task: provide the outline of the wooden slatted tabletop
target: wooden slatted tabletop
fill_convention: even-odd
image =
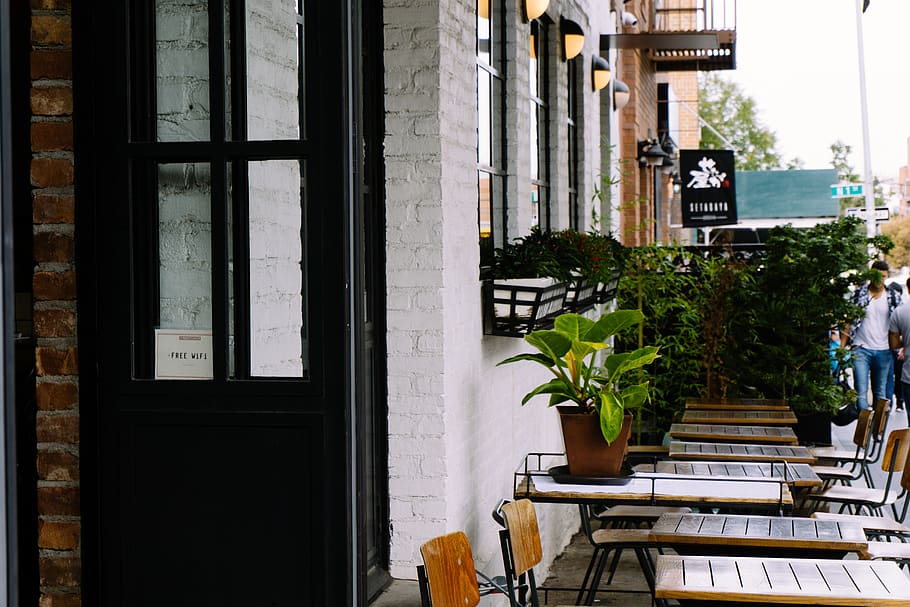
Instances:
[[[670,445],[669,458],[723,461],[785,461],[793,463],[814,463],[816,459],[805,446],[720,443],[672,441]]]
[[[567,484],[557,482],[544,471],[531,471],[525,474],[517,474],[513,493],[515,499],[526,498],[536,502],[563,503],[593,503],[605,505],[626,504],[734,508],[778,513],[792,509],[793,497],[788,484],[770,479],[734,479],[726,478],[694,479],[690,476],[636,472],[628,484],[620,485]]]
[[[791,427],[764,426],[755,426],[732,424],[703,424],[673,423],[670,428],[669,433],[672,438],[687,440],[728,442],[737,441],[756,443],[798,444],[798,439]]]
[[[863,527],[859,523],[853,522],[806,518],[716,514],[663,514],[651,529],[649,538],[653,541],[677,547],[680,552],[717,555],[732,553],[737,554],[786,550],[804,553],[812,552],[814,556],[823,557],[822,551],[833,553],[827,558],[839,558],[848,552],[863,552],[868,545]]]
[[[770,480],[785,480],[789,485],[797,487],[820,487],[823,483],[822,479],[815,473],[809,464],[801,463],[775,462],[712,462],[663,460],[652,464],[641,464],[634,469],[643,471],[711,478],[764,478]]]
[[[732,409],[685,409],[680,422],[688,424],[735,424],[758,425],[794,425],[797,421],[796,416],[790,411],[767,411],[763,410],[755,411]]]
[[[722,398],[716,399],[691,397],[686,399],[685,404],[685,409],[724,409],[747,410],[757,411],[761,410],[774,411],[787,411],[791,410],[786,401],[777,399],[739,398],[724,399]]]
[[[655,597],[661,599],[676,599],[682,601],[720,601],[769,604],[876,606],[881,607],[910,607],[910,578],[893,562],[880,561],[809,559],[789,559],[746,557],[717,557],[660,555],[657,559]]]

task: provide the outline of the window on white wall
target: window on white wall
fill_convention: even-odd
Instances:
[[[485,265],[492,261],[493,249],[502,247],[506,240],[507,211],[505,186],[504,121],[505,93],[504,46],[503,42],[504,6],[501,0],[478,0],[476,26],[477,102],[477,135],[478,215],[479,238],[481,250],[481,263]]]
[[[531,203],[531,226],[538,226],[546,230],[550,229],[549,198],[549,134],[548,71],[549,58],[548,27],[543,20],[533,20],[531,26],[529,74],[530,88],[530,155]]]
[[[579,230],[583,229],[582,210],[578,197],[578,130],[577,126],[578,98],[578,72],[580,59],[576,57],[567,61],[567,161],[569,225],[572,229]]]

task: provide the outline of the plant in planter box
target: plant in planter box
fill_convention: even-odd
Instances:
[[[641,406],[648,399],[648,384],[642,368],[659,357],[655,346],[644,346],[628,352],[608,352],[601,365],[596,361],[599,351],[609,349],[611,338],[621,331],[639,322],[643,318],[639,310],[618,310],[601,316],[597,321],[572,313],[559,315],[555,320],[553,329],[534,331],[523,338],[539,352],[517,355],[501,361],[499,365],[522,361],[533,361],[547,368],[555,376],[551,380],[534,388],[523,397],[523,405],[536,395],[549,395],[549,406],[571,403],[560,408],[561,417],[571,414],[579,415],[593,428],[601,447],[613,446],[619,457],[601,469],[597,468],[601,463],[591,456],[573,457],[571,440],[564,435],[570,474],[617,474],[621,465],[629,435],[631,416],[626,413]],[[563,418],[564,434],[567,427]]]
[[[594,232],[584,232],[568,229],[549,234],[549,245],[555,253],[561,264],[576,277],[576,294],[575,303],[594,303],[595,299],[604,300],[599,296],[608,291],[614,291],[625,261],[625,248],[611,235]],[[588,298],[581,294],[582,286],[587,286]]]

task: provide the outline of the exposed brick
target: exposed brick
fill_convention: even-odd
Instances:
[[[61,309],[50,309],[46,310],[36,310],[33,314],[33,324],[35,337],[70,337],[75,336],[76,328],[76,315],[73,310]]]
[[[72,234],[53,231],[35,233],[33,237],[33,250],[34,258],[37,263],[58,262],[71,263],[74,259],[74,239]]]
[[[49,586],[72,587],[80,585],[81,576],[81,559],[72,557],[43,557],[39,559],[39,583],[43,586]]]
[[[42,548],[57,550],[74,550],[78,548],[80,539],[81,526],[79,522],[39,521],[38,528],[38,545]]]
[[[68,50],[55,50],[42,49],[32,51],[31,55],[30,70],[31,79],[49,79],[68,80],[72,78],[72,53]]]
[[[61,187],[74,185],[74,166],[71,160],[59,158],[33,158],[31,161],[31,183],[36,187]]]
[[[39,600],[39,607],[81,607],[81,596],[74,594],[68,594],[51,593],[47,594],[42,594]]]
[[[68,87],[58,87],[32,87],[30,94],[30,106],[33,114],[37,116],[68,116],[72,114],[73,108],[73,98],[72,89]]]
[[[73,271],[65,272],[36,272],[33,276],[33,297],[37,301],[73,300],[76,296],[76,277]]]
[[[45,381],[37,384],[36,391],[37,408],[41,411],[63,410],[75,408],[78,402],[78,384],[67,382],[53,382]]]
[[[48,516],[78,516],[80,512],[79,505],[79,497],[80,493],[78,487],[60,486],[52,487],[38,487],[37,491],[38,501],[38,511],[39,515]]]
[[[31,8],[35,10],[69,10],[71,7],[71,0],[31,0],[30,3]]]
[[[75,375],[78,373],[78,362],[77,349],[74,347],[68,348],[65,352],[52,347],[43,346],[36,348],[36,362],[37,372],[39,376]]]
[[[39,193],[34,196],[33,203],[33,222],[39,224],[73,223],[75,219],[74,214],[75,199],[73,195],[65,194],[45,194]]]
[[[78,457],[70,453],[59,451],[40,451],[37,455],[37,470],[39,480],[56,481],[70,481],[75,482],[79,480],[79,461]]]
[[[72,30],[70,16],[63,14],[48,14],[46,15],[32,15],[31,30],[31,40],[33,44],[41,46],[69,46],[72,42]]]
[[[36,434],[37,442],[44,443],[78,444],[79,440],[79,418],[77,414],[64,414],[58,415],[38,414],[36,421]]]
[[[37,122],[32,124],[31,129],[31,145],[33,151],[48,151],[73,150],[73,123],[68,122]]]

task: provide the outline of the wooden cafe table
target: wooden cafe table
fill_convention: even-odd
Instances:
[[[824,605],[870,607],[910,607],[910,579],[895,562],[884,561],[706,556],[681,556],[659,555],[657,559],[654,597],[658,599],[676,599],[683,605],[698,605],[706,601],[713,605],[748,603],[757,604]]]
[[[788,410],[776,410],[770,411],[762,410],[756,411],[736,409],[685,409],[682,414],[681,422],[687,424],[732,424],[755,425],[768,425],[785,426],[797,424],[797,419],[794,413]]]
[[[673,423],[668,432],[672,438],[684,440],[692,440],[706,442],[739,442],[762,443],[789,444],[794,445],[798,444],[798,439],[792,428],[788,427],[768,426],[756,426],[733,424],[703,424]]]
[[[865,533],[861,523],[807,518],[722,514],[663,514],[656,522],[650,531],[649,539],[654,542],[671,546],[680,554],[792,557],[841,558],[849,552],[859,553],[866,550],[868,545]]]
[[[789,486],[797,488],[820,488],[824,482],[815,472],[809,464],[781,462],[727,462],[663,460],[651,464],[641,464],[635,467],[635,471],[693,476],[697,477],[738,479],[761,478],[786,482]]]
[[[725,443],[715,443],[672,441],[669,447],[669,458],[675,459],[725,461],[749,461],[753,462],[780,461],[811,464],[817,460],[805,446]]]
[[[620,480],[621,484],[599,484],[597,479],[561,478],[550,473],[547,465],[541,465],[540,454],[528,454],[514,476],[513,495],[515,500],[525,498],[537,502],[604,505],[651,505],[735,509],[780,514],[793,509],[793,496],[787,483],[781,480],[767,478],[701,478],[685,475],[635,472]]]
[[[762,410],[771,411],[791,411],[790,407],[786,401],[777,399],[739,398],[704,398],[688,397],[685,402],[685,409],[724,409],[758,411]]]

